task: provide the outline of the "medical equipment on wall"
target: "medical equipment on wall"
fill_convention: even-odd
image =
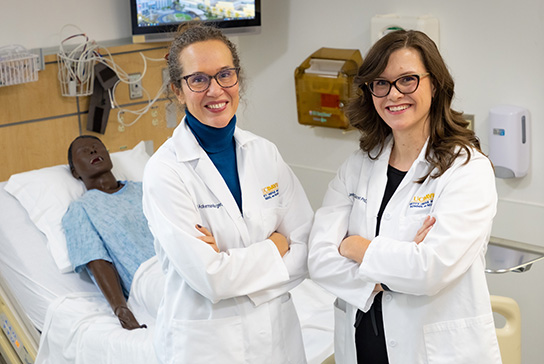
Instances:
[[[38,80],[38,72],[39,68],[38,61],[38,55],[30,53],[27,49],[20,45],[10,45],[8,46],[0,47],[0,87],[20,84],[24,83],[33,82]]]
[[[371,44],[373,44],[379,39],[390,32],[401,29],[408,30],[416,30],[421,31],[428,35],[435,43],[439,48],[439,24],[438,19],[430,15],[416,16],[402,16],[395,14],[385,14],[381,15],[375,15],[371,20]]]
[[[150,110],[152,106],[166,90],[166,84],[163,84],[153,99],[141,83],[147,71],[147,61],[165,62],[164,58],[152,59],[139,52],[143,62],[143,69],[141,73],[129,75],[116,63],[107,48],[101,46],[91,39],[75,25],[68,24],[61,29],[62,34],[68,26],[76,29],[76,33],[66,37],[61,41],[57,55],[58,63],[58,77],[61,87],[62,95],[68,97],[91,96],[87,126],[87,130],[104,134],[110,110],[115,108],[118,110],[117,115],[120,130],[133,125],[146,113]],[[147,100],[142,108],[135,110],[123,107],[117,102],[115,94],[119,83],[133,85],[141,91],[140,97],[146,96]],[[136,115],[135,119],[129,122],[125,121],[125,114],[131,114]]]
[[[295,80],[298,120],[300,124],[345,129],[349,128],[349,123],[344,113],[344,107],[353,95],[353,79],[362,63],[362,57],[359,50],[347,49],[321,48],[305,59],[295,71]]]
[[[530,163],[530,116],[528,110],[520,107],[508,105],[499,105],[490,109],[489,116],[489,157],[493,163],[496,177],[501,178],[516,178],[525,176],[528,171]]]
[[[95,62],[99,56],[98,50],[98,46],[93,40],[89,40],[88,36],[82,32],[78,34],[74,34],[60,41],[59,50],[57,54],[58,66],[58,78],[60,83],[62,96],[71,97],[84,96],[88,96],[93,93],[94,77],[94,66]]]

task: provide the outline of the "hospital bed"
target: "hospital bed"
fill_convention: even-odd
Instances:
[[[154,323],[147,315],[144,321],[149,329],[129,331],[122,329],[106,301],[86,273],[61,273],[48,250],[46,237],[36,226],[18,200],[5,191],[6,182],[0,182],[0,320],[1,329],[0,344],[0,364],[43,363],[51,364],[112,363],[151,364],[156,363],[152,345],[153,341]],[[333,322],[332,303],[334,298],[312,282],[307,280],[292,292],[303,328],[303,336],[309,364],[320,364],[333,353]]]

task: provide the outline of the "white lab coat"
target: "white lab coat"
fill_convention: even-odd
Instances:
[[[489,160],[476,151],[466,165],[464,152],[443,175],[436,179],[427,178],[422,185],[414,182],[428,171],[429,165],[424,156],[426,145],[407,173],[386,207],[382,217],[379,236],[375,237],[377,214],[385,191],[388,163],[393,142],[390,138],[382,155],[376,160],[371,160],[365,153],[358,151],[348,158],[329,185],[322,207],[317,211],[310,238],[309,271],[312,279],[338,297],[335,303],[335,357],[338,364],[356,364],[355,331],[354,325],[357,308],[368,311],[374,298],[373,289],[376,283],[384,283],[392,292],[384,292],[382,300],[384,325],[389,364],[453,363],[496,364],[501,362],[485,275],[485,255],[497,201],[494,176]],[[358,235],[372,240],[361,265],[340,255],[337,249],[343,239],[350,235]],[[418,246],[413,240],[427,215],[435,216],[437,221],[424,240]]]
[[[158,313],[155,346],[159,360],[163,363],[196,364],[200,363],[251,364],[306,363],[299,321],[288,291],[300,283],[307,275],[307,241],[313,213],[302,187],[273,144],[237,127],[234,134],[239,178],[242,192],[243,216],[223,179],[183,120],[168,141],[157,151],[147,164],[143,180],[144,194],[143,201],[144,211],[155,239],[155,247],[166,276],[165,294]],[[290,240],[290,251],[282,258],[273,242],[267,238],[276,231],[285,235]],[[195,237],[202,235],[194,228],[197,223],[209,229],[216,240],[221,253],[216,253],[210,246]]]

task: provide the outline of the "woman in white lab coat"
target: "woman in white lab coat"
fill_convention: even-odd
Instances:
[[[298,180],[283,160],[274,145],[266,140],[236,127],[236,112],[239,100],[240,62],[234,45],[217,29],[200,24],[182,28],[169,49],[168,64],[173,92],[185,108],[186,115],[169,140],[162,145],[147,164],[144,176],[144,211],[155,239],[155,248],[166,276],[165,294],[158,312],[155,344],[160,363],[234,363],[276,364],[281,363],[306,363],[299,321],[289,292],[307,276],[307,243],[313,212]]]
[[[354,81],[360,94],[348,107],[347,114],[353,126],[361,130],[360,149],[346,160],[329,186],[321,208],[317,211],[310,238],[309,269],[311,278],[338,297],[335,303],[335,359],[338,364],[365,363],[377,364],[386,363],[398,364],[451,363],[497,364],[501,362],[485,275],[485,255],[497,201],[493,170],[490,162],[481,152],[479,142],[460,113],[450,109],[455,87],[452,78],[435,44],[425,34],[415,31],[397,31],[384,36],[369,51]]]

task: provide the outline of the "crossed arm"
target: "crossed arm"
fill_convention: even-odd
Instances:
[[[276,245],[276,247],[282,257],[286,254],[289,249],[289,245],[286,237],[279,233],[275,232],[268,238]],[[201,240],[209,245],[217,252],[219,252],[215,239],[209,231],[208,229],[198,224],[197,224],[195,228],[205,235],[197,238]]]
[[[360,264],[362,263],[365,254],[371,242],[370,240],[358,235],[352,235],[344,238],[339,247],[339,254]],[[414,241],[417,245],[422,242],[436,221],[435,217],[427,216],[421,227],[417,232]],[[382,291],[383,289],[380,284],[377,284],[374,291]]]

